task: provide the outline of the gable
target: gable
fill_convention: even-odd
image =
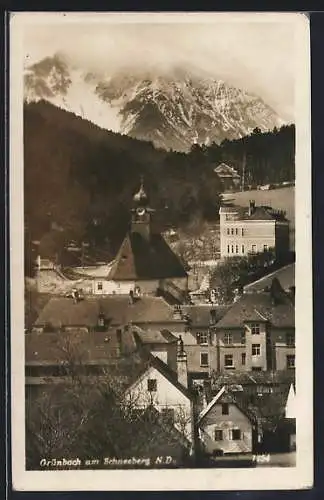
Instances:
[[[222,415],[222,401],[217,401],[219,402],[215,403],[205,416],[200,420],[200,427],[203,427],[221,422],[227,421],[231,422],[236,425],[240,426],[241,425],[248,426],[252,425],[251,421],[247,415],[234,403],[228,403],[229,415]]]
[[[138,405],[142,405],[145,406],[151,402],[151,398],[153,398],[154,403],[160,406],[164,406],[181,405],[190,406],[190,398],[179,387],[171,381],[154,366],[150,366],[141,376],[140,378],[133,383],[131,387],[127,390],[127,394],[136,399]],[[151,379],[156,380],[157,389],[155,393],[150,393],[148,390],[148,380]]]

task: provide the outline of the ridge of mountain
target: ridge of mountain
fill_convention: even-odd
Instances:
[[[233,140],[249,134],[256,128],[265,131],[282,126],[284,122],[271,107],[258,97],[229,85],[222,80],[216,80],[207,74],[198,74],[192,69],[177,67],[164,72],[154,68],[149,70],[136,68],[121,70],[113,75],[103,72],[97,73],[78,67],[69,61],[60,53],[29,66],[25,71],[25,100],[29,102],[44,99],[59,107],[84,118],[104,128],[142,140],[151,141],[156,147],[169,150],[188,151],[194,143],[203,144],[220,143],[225,139]]]

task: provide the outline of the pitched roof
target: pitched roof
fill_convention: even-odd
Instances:
[[[144,296],[137,298],[131,304],[128,295],[115,295],[100,297],[88,297],[76,303],[71,299],[63,297],[54,297],[50,299],[41,312],[35,323],[35,326],[43,326],[48,324],[55,328],[63,326],[82,326],[93,327],[97,325],[99,314],[102,313],[110,325],[117,325],[129,323],[184,322],[184,320],[173,318],[174,311],[173,306],[169,305],[162,297]]]
[[[37,333],[32,333],[25,335],[25,364],[51,364],[56,365],[69,360],[71,356],[81,362],[87,364],[93,364],[110,360],[135,351],[136,349],[136,344],[131,331],[123,331],[119,342],[118,335],[116,329],[110,328],[105,331],[98,331],[89,333],[81,329],[74,329],[67,332]]]
[[[295,286],[295,263],[292,263],[277,270],[261,278],[256,281],[249,284],[244,287],[244,292],[258,292],[263,291],[270,288],[273,279],[276,278],[278,279],[281,285],[284,290],[289,290],[290,288]]]
[[[225,314],[228,310],[230,306],[219,306],[207,305],[183,306],[183,310],[185,314],[189,317],[190,323],[192,327],[199,327],[203,326],[207,327],[211,324],[216,324]]]
[[[192,396],[188,388],[182,385],[178,380],[176,372],[172,369],[158,357],[151,354],[150,352],[143,350],[142,356],[145,356],[145,351],[146,353],[147,359],[150,367],[151,366],[156,369],[173,385],[189,399],[191,399]]]
[[[289,222],[284,212],[280,210],[276,210],[269,206],[258,206],[257,204],[251,214],[249,214],[249,207],[245,207],[237,205],[231,203],[227,203],[220,207],[220,213],[236,213],[238,217],[237,221],[238,220],[265,221],[282,221]]]
[[[109,274],[109,279],[114,280],[145,280],[186,277],[187,273],[179,259],[171,249],[160,234],[152,234],[148,240],[139,233],[134,232],[127,234],[120,248]]]
[[[215,166],[214,172],[215,172],[221,177],[240,178],[240,176],[236,170],[223,162],[216,167]]]
[[[275,302],[271,293],[267,292],[243,294],[229,309],[216,325],[216,328],[231,328],[242,327],[248,322],[258,322],[269,321],[275,327],[294,327],[295,323],[295,310],[290,298],[284,295],[279,303]]]
[[[242,405],[240,400],[230,390],[223,386],[212,399],[204,410],[200,413],[198,418],[198,422],[201,422],[206,415],[208,414],[215,404],[231,403],[237,406],[252,422],[255,421],[255,416],[251,413]]]
[[[288,369],[290,370],[270,371],[257,371],[251,372],[236,370],[231,371],[231,370],[221,373],[216,372],[212,374],[211,385],[213,392],[218,391],[223,386],[231,387],[238,384],[244,387],[247,386],[254,386],[256,387],[261,384],[264,385],[276,385],[287,384],[290,386],[293,382],[294,384],[295,376],[294,370]]]
[[[177,337],[167,330],[166,329],[160,330],[155,330],[149,329],[145,331],[133,325],[132,329],[134,334],[138,336],[139,340],[144,344],[168,344],[177,342]]]

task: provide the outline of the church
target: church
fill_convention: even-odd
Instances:
[[[131,211],[131,220],[130,227],[111,266],[105,277],[93,277],[93,293],[97,295],[118,294],[127,294],[133,297],[144,295],[170,295],[182,303],[188,291],[188,275],[182,263],[166,242],[160,233],[155,230],[152,222],[154,211],[149,205],[149,198],[144,188],[143,179],[140,188],[133,198],[133,207]]]

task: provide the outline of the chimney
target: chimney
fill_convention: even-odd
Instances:
[[[249,208],[248,215],[250,216],[254,213],[255,209],[255,200],[250,200],[249,203]]]
[[[188,388],[188,373],[187,360],[187,356],[184,350],[184,344],[181,336],[179,336],[177,344],[177,374],[179,383],[181,383],[184,387]]]

